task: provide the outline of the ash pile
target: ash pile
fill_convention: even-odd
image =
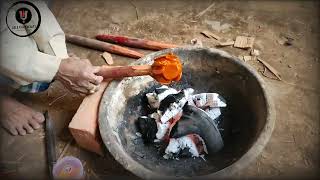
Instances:
[[[138,118],[137,123],[138,131],[140,132],[145,144],[154,144],[159,150],[159,152],[163,154],[163,158],[168,159],[178,159],[184,157],[199,157],[204,158],[206,154],[216,153],[222,149],[224,145],[219,128],[221,109],[227,106],[226,101],[218,93],[208,93],[194,94],[194,90],[191,88],[184,89],[179,91],[175,89],[166,86],[162,86],[149,93],[145,94],[148,101],[148,109],[150,109],[150,113],[144,116]]]

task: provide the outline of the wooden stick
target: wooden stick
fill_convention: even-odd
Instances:
[[[111,66],[103,65],[102,67],[101,65],[101,70],[96,74],[102,76],[105,78],[118,78],[129,77],[138,76],[151,75],[152,73],[151,65],[130,66]]]
[[[281,81],[282,80],[281,77],[280,73],[273,67],[268,63],[260,58],[257,58],[257,60],[265,66],[276,78],[277,76],[277,80]]]
[[[209,10],[211,9],[209,8],[212,8],[215,4],[216,3],[212,3],[212,4],[202,11],[195,16],[197,18],[201,17],[203,15]]]
[[[111,44],[93,39],[88,38],[80,36],[68,34],[66,34],[66,41],[74,44],[82,46],[91,48],[97,50],[102,51],[106,51],[112,53],[130,57],[135,58],[140,58],[144,55],[143,54],[120,46]]]
[[[101,34],[96,36],[96,39],[103,41],[117,44],[131,47],[138,48],[154,50],[160,50],[169,48],[173,48],[178,47],[177,45],[160,42],[143,39],[129,37],[123,36],[117,36],[106,34]]]
[[[58,160],[62,159],[65,154],[67,151],[69,147],[73,141],[73,138],[69,140],[64,147],[59,156]]]

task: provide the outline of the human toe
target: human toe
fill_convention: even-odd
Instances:
[[[27,132],[28,133],[30,134],[33,133],[34,130],[33,129],[29,124],[25,124],[23,127]]]
[[[16,128],[20,136],[21,135],[22,136],[26,135],[26,131],[24,130],[22,126],[20,126]]]
[[[32,117],[39,123],[43,123],[45,119],[43,114],[38,112],[34,113]]]

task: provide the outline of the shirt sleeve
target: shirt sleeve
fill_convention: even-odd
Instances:
[[[32,2],[39,8],[42,20],[39,29],[33,35],[26,37],[18,37],[11,33],[8,28],[1,28],[0,42],[1,41],[0,69],[2,73],[15,81],[22,86],[36,81],[43,82],[51,82],[58,70],[61,60],[68,57],[65,41],[65,35],[54,16],[44,2],[38,1]],[[2,9],[1,12],[2,13],[7,11]],[[1,17],[6,17],[5,15],[1,14]],[[0,20],[4,23],[3,19]]]
[[[47,6],[43,1],[33,1],[33,2],[38,8],[40,12],[42,20],[39,29],[33,34],[32,35],[33,38],[36,42],[39,49],[39,51],[43,52],[47,54],[54,55],[59,57],[64,58],[68,57],[65,40],[65,35],[55,17]]]
[[[19,85],[25,85],[36,81],[43,82],[50,82],[54,77],[59,67],[62,58],[55,56],[51,55],[38,51],[37,45],[33,39],[29,37],[20,37],[11,35],[11,31],[7,30],[1,33],[1,59],[0,63],[1,73],[16,81]]]

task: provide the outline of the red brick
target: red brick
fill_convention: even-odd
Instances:
[[[98,112],[100,101],[104,91],[108,84],[108,82],[103,82],[100,86],[99,90],[95,93],[84,98],[84,99],[71,121],[69,125],[69,129],[72,135],[76,141],[78,145],[87,150],[98,154],[103,155],[103,151],[101,142],[101,137],[99,132],[98,121]]]

